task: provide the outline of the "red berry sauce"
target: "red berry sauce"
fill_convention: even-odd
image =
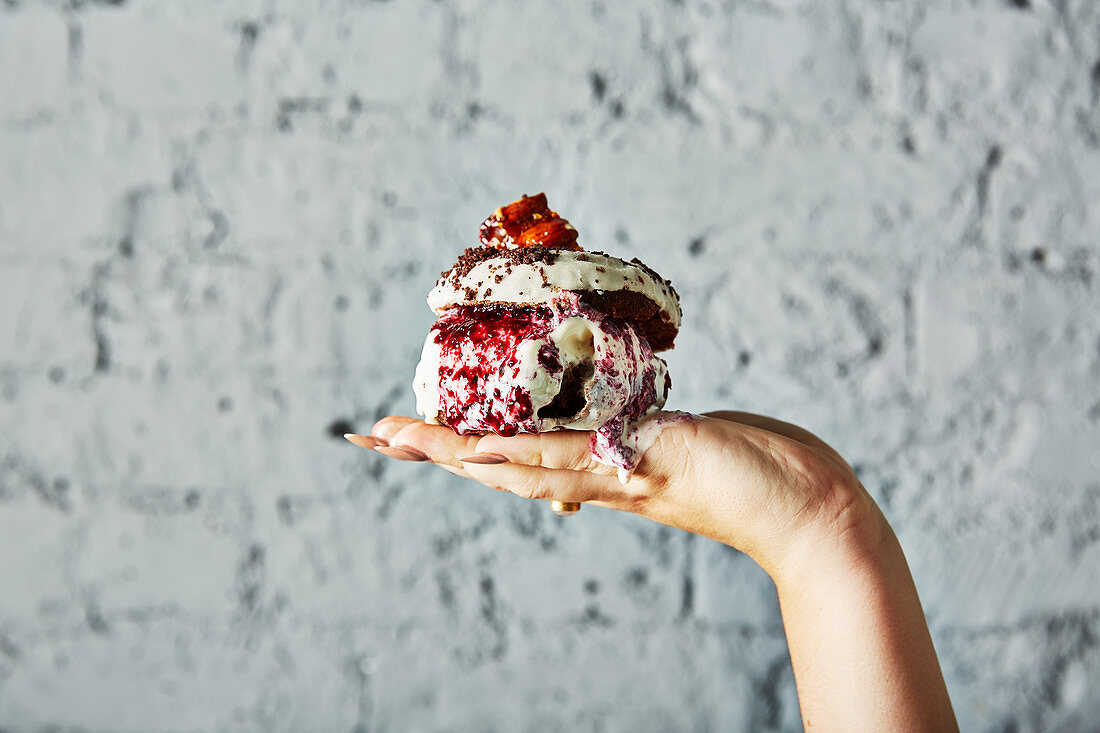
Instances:
[[[441,315],[429,335],[439,347],[439,420],[461,434],[492,432],[507,437],[522,433],[539,433],[541,421],[528,388],[535,366],[543,368],[552,379],[562,380],[565,372],[558,348],[549,335],[566,317],[581,316],[599,325],[602,336],[623,345],[616,353],[634,354],[634,358],[618,360],[605,351],[591,362],[602,396],[610,390],[619,409],[592,433],[589,446],[598,458],[621,469],[633,470],[641,456],[626,439],[636,423],[656,407],[663,406],[670,384],[662,362],[654,355],[645,338],[632,323],[609,317],[574,298],[565,297],[547,307],[485,304],[452,308]],[[520,364],[520,348],[530,340],[540,341],[535,364]],[[590,408],[605,410],[609,407],[590,404]]]
[[[560,376],[562,368],[557,349],[548,339],[548,334],[556,324],[553,313],[547,308],[536,307],[466,306],[451,309],[444,313],[432,328],[433,338],[440,347],[440,410],[443,421],[460,434],[475,432],[492,432],[504,436],[539,432],[530,394],[522,385],[517,350],[522,343],[532,339],[545,340],[538,352],[538,363],[552,375]]]

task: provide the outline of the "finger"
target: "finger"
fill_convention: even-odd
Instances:
[[[420,450],[405,446],[390,445],[388,441],[374,437],[347,433],[343,435],[349,442],[366,449],[372,449],[382,454],[395,459],[417,462],[429,461],[430,457]]]
[[[369,450],[382,445],[386,445],[386,442],[372,436],[366,435],[361,435],[349,433],[345,433],[343,437],[356,446]]]
[[[554,469],[510,463],[494,465],[466,465],[466,470],[475,480],[494,488],[502,488],[524,498],[570,502],[598,502],[610,506],[617,506],[629,499],[615,477],[597,475],[591,472]]]
[[[457,448],[455,442],[462,439],[447,427],[435,425],[429,425],[418,419],[400,416],[389,416],[378,421],[372,429],[372,436],[344,435],[349,441],[364,448],[373,449],[391,458],[410,461],[430,461],[455,474],[468,478],[472,478],[455,459],[454,453],[470,453],[473,449]],[[468,443],[476,443],[477,436],[470,436]]]
[[[388,446],[397,449],[392,453],[382,450],[385,454],[412,460],[416,459],[398,454],[401,450],[412,455],[421,454],[436,463],[451,465],[461,468],[453,454],[468,455],[475,452],[473,447],[480,435],[460,436],[448,427],[437,425],[430,425],[419,419],[401,416],[388,416],[378,421],[372,428],[370,436],[345,435],[350,441],[365,448],[381,449]]]
[[[377,421],[370,431],[371,436],[386,443],[400,430],[411,423],[420,422],[418,419],[409,417],[399,416],[388,416]]]
[[[423,453],[434,463],[463,469],[464,465],[459,459],[476,453],[476,445],[481,435],[459,435],[450,428],[445,426],[428,424],[418,420],[409,420],[390,436],[389,442],[391,446],[409,449]]]
[[[526,434],[505,438],[495,435],[486,435],[479,440],[476,447],[479,453],[505,456],[510,462],[530,466],[539,466],[550,469],[562,469],[579,472],[589,472],[604,476],[615,476],[617,468],[598,462],[590,449],[590,431],[563,430],[536,434]]]

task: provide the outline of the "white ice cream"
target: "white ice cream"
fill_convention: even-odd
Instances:
[[[665,412],[656,405],[641,418],[625,425],[622,433],[617,441],[613,441],[607,435],[595,434],[590,448],[597,460],[606,465],[618,467],[617,475],[620,482],[625,485],[633,474],[645,453],[649,450],[663,431],[672,424],[697,419],[694,414],[678,411]],[[616,455],[630,455],[630,467],[624,467],[616,459]]]
[[[488,259],[480,263],[459,279],[457,287],[450,279],[448,273],[443,275],[428,296],[428,304],[437,315],[454,306],[476,302],[494,302],[535,304],[549,303],[566,291],[632,291],[646,296],[658,305],[664,318],[678,329],[681,322],[681,311],[678,298],[667,283],[652,276],[646,269],[617,258],[588,252],[563,251],[557,252],[557,259],[551,264],[538,263],[530,264],[515,263],[505,256]],[[466,289],[472,289],[473,297]]]
[[[479,387],[480,401],[471,401],[467,406],[474,421],[484,414],[507,412],[502,404],[497,404],[516,384],[529,393],[535,414],[534,420],[539,432],[557,429],[595,430],[622,413],[634,397],[642,392],[648,379],[652,379],[656,390],[655,410],[663,406],[667,395],[665,389],[667,369],[665,362],[651,353],[632,326],[625,326],[622,336],[606,332],[599,322],[583,316],[556,314],[557,323],[545,338],[530,338],[516,346],[516,362],[500,374],[491,374]],[[451,378],[455,364],[443,370],[441,349],[432,330],[425,341],[413,384],[418,412],[430,423],[437,423],[443,406],[440,385],[452,393],[455,388]],[[539,409],[551,403],[561,390],[563,375],[568,368],[588,361],[592,366],[592,373],[584,383],[586,406],[574,415],[565,417],[538,417]],[[539,350],[549,342],[555,347],[562,368],[551,374],[538,360]],[[463,344],[459,362],[470,363],[480,358],[472,344]]]

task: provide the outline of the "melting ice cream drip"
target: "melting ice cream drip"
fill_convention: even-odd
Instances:
[[[603,428],[596,430],[590,439],[590,449],[596,459],[600,462],[618,469],[618,478],[621,484],[626,484],[640,463],[644,455],[652,446],[663,431],[672,424],[696,420],[697,416],[690,413],[675,411],[665,411],[653,408],[634,421],[614,421],[607,430]]]

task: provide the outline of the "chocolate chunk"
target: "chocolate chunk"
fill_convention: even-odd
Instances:
[[[537,415],[541,418],[568,418],[576,415],[585,408],[587,401],[585,390],[585,384],[594,374],[594,367],[591,361],[585,361],[578,364],[571,364],[564,370],[561,388],[553,401],[539,409]]]

